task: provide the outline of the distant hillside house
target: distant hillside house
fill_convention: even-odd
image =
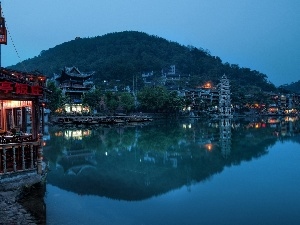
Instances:
[[[54,77],[57,85],[62,91],[63,95],[68,96],[69,98],[69,103],[65,105],[65,111],[68,113],[84,112],[88,112],[89,110],[88,108],[84,108],[82,105],[82,98],[83,94],[95,88],[94,84],[92,80],[92,79],[94,72],[87,72],[83,73],[79,71],[79,69],[73,66],[74,67],[66,67],[62,70],[61,75],[54,74]]]
[[[180,80],[180,75],[177,71],[176,73],[176,66],[174,65],[170,65],[172,66],[162,69],[162,77],[163,77],[165,81],[172,80],[172,81],[175,80]]]
[[[142,77],[144,84],[152,84],[154,72],[152,71],[150,72],[146,72],[142,73]]]

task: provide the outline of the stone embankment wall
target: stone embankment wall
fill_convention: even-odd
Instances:
[[[19,200],[23,197],[24,193],[24,189],[29,188],[34,185],[42,182],[43,177],[35,172],[25,173],[21,175],[10,177],[0,177],[0,225],[15,224],[25,225],[30,224],[43,224],[36,219],[29,210],[28,210],[21,204]]]

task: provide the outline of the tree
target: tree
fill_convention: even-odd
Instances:
[[[47,88],[50,92],[47,96],[48,102],[46,107],[50,109],[53,114],[57,109],[62,107],[64,103],[63,99],[62,90],[57,87],[56,86],[54,82],[51,81],[47,83]]]
[[[100,107],[100,103],[102,99],[103,95],[100,89],[96,89],[85,93],[83,96],[83,104],[90,107],[92,109],[90,110],[96,109],[97,111]]]
[[[152,112],[156,112],[161,111],[164,109],[167,91],[164,87],[158,86],[154,86],[156,87],[146,87],[141,90],[138,94],[138,101],[141,109]]]
[[[119,98],[115,93],[111,92],[106,92],[105,95],[105,99],[107,108],[112,111],[115,112],[116,108],[117,109],[119,105]]]
[[[121,93],[120,98],[120,104],[123,109],[127,112],[133,110],[134,108],[134,97],[129,93]]]
[[[184,99],[182,97],[178,96],[177,92],[173,91],[174,92],[169,92],[167,96],[165,107],[168,113],[176,114],[181,110],[183,109],[184,105]]]
[[[184,104],[184,102],[183,98],[178,96],[177,92],[173,91],[174,92],[168,92],[165,87],[157,86],[155,87],[147,87],[143,89],[142,90],[138,95],[138,99],[141,109],[152,112],[159,112],[176,113],[183,108]]]

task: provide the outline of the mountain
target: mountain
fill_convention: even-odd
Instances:
[[[219,57],[213,56],[206,50],[192,46],[184,46],[168,40],[141,32],[133,31],[125,31],[106,34],[106,35],[89,38],[77,38],[71,41],[63,43],[47,50],[42,51],[39,56],[29,59],[8,68],[19,70],[23,70],[24,66],[29,71],[39,71],[51,78],[54,73],[60,74],[62,68],[74,66],[83,72],[95,71],[94,79],[96,84],[100,84],[105,80],[109,81],[113,80],[117,80],[125,85],[131,85],[133,76],[140,77],[142,73],[151,71],[158,76],[161,74],[162,69],[176,64],[176,71],[180,71],[181,77],[186,78],[182,87],[186,85],[191,88],[202,85],[207,81],[217,84],[222,75],[226,74],[233,86],[244,87],[249,90],[254,88],[266,91],[272,91],[277,88],[267,80],[267,76],[257,71],[246,68],[241,68],[236,64],[223,63]]]
[[[300,94],[300,79],[299,81],[291,83],[292,84],[286,84],[279,87],[281,89],[282,89],[292,92]]]

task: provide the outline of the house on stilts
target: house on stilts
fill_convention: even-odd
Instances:
[[[46,86],[46,76],[35,73],[26,73],[7,69],[0,67],[0,157],[0,180],[5,177],[11,177],[12,175],[19,174],[29,171],[39,174],[43,174],[43,167],[42,163],[43,157],[43,143],[42,132],[44,105]]]

